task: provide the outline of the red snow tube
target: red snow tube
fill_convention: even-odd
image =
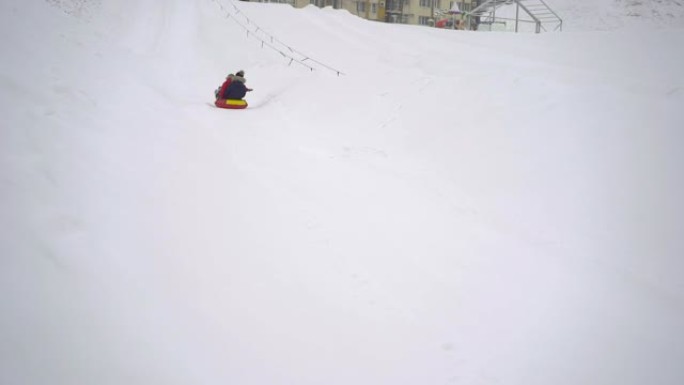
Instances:
[[[247,101],[243,100],[221,99],[217,99],[215,102],[216,107],[228,109],[244,109],[248,106]]]

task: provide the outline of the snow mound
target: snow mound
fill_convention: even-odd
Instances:
[[[49,4],[55,7],[68,15],[84,19],[90,19],[100,6],[101,6],[102,0],[44,0]]]
[[[547,4],[563,19],[563,31],[589,31],[612,30],[628,28],[640,28],[659,29],[684,28],[684,0],[546,0]],[[515,5],[510,5],[501,8],[496,14],[506,17],[515,17]]]

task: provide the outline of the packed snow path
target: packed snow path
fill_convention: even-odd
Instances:
[[[365,21],[341,11],[239,2],[241,11],[282,41],[346,72],[344,77],[295,65],[251,39],[210,0],[1,1],[0,109],[0,384],[500,384],[540,385],[681,383],[684,376],[684,290],[682,286],[684,213],[682,165],[684,76],[684,35],[668,26],[602,32],[572,31],[560,34],[530,35],[464,33]],[[226,73],[245,69],[251,108],[228,112],[207,106]]]

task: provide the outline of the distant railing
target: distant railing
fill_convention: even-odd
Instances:
[[[562,31],[562,27],[563,21],[550,7],[544,0],[486,0],[466,14],[467,22],[469,29],[477,29],[477,25],[481,23],[495,24],[498,20],[515,22],[515,32],[519,32],[519,23],[534,23],[535,27],[535,32],[539,34],[542,30],[549,31],[545,26],[552,25],[554,31]],[[516,5],[515,18],[507,17],[502,17],[497,15],[497,11],[502,5]],[[520,19],[520,13],[521,9],[531,20]]]
[[[230,19],[243,29],[246,33],[247,38],[253,38],[260,42],[262,48],[268,48],[275,51],[285,58],[289,60],[288,65],[296,63],[313,71],[322,68],[334,72],[339,76],[345,73],[333,67],[315,59],[293,48],[271,34],[265,31],[238,8],[232,0],[228,0],[229,6],[224,6],[222,0],[212,0],[224,13],[226,18]]]

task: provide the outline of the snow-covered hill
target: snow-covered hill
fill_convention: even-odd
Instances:
[[[628,29],[635,29],[639,30],[684,28],[684,1],[680,0],[544,0],[563,20],[563,31],[602,31]],[[497,12],[498,17],[505,17],[515,19],[515,5],[501,7]],[[523,31],[534,31],[533,25],[523,24],[519,27]],[[525,20],[531,20],[524,12],[520,10],[520,19]],[[557,26],[550,22],[548,30],[552,30]],[[513,21],[507,29],[513,30]]]
[[[675,27],[680,28],[684,27],[684,0],[545,0],[554,9],[564,21],[564,30],[569,31],[584,31],[611,30],[625,28],[649,28],[662,29]],[[101,6],[102,0],[44,0],[60,8],[65,13],[86,19],[93,11]],[[506,7],[499,11],[502,15],[514,17],[515,13],[514,7]]]
[[[0,1],[0,115],[0,383],[5,384],[606,384],[680,384],[684,376],[684,334],[683,238],[684,204],[683,154],[684,56],[681,30],[672,26],[538,35],[460,32],[368,22],[341,11],[217,0],[23,1]],[[251,107],[241,112],[212,108],[212,93],[227,73],[245,69]]]

